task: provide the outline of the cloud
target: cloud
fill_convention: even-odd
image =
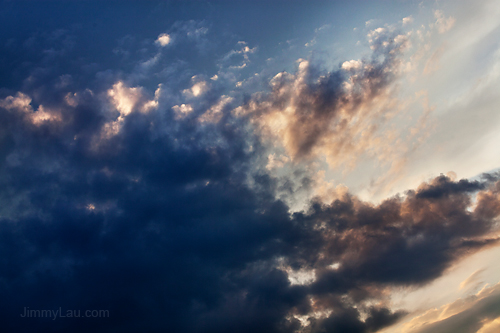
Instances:
[[[230,104],[233,100],[233,98],[229,96],[224,95],[220,97],[219,101],[199,117],[199,121],[203,123],[216,123],[220,121],[223,115],[223,114],[224,109],[227,109]]]
[[[250,59],[249,55],[254,53],[257,51],[257,47],[250,48],[245,41],[239,41],[237,44],[240,49],[233,49],[224,55],[218,64],[220,69],[218,74],[221,76],[225,76],[229,75],[228,71],[240,70],[247,67],[250,63]]]
[[[383,139],[391,136],[386,133],[381,134],[379,130],[390,116],[390,111],[396,103],[393,93],[393,84],[399,75],[400,67],[400,56],[407,46],[408,37],[387,28],[380,28],[372,31],[368,35],[373,51],[372,60],[352,60],[343,63],[340,69],[328,72],[323,71],[308,60],[300,59],[296,73],[281,72],[269,81],[270,93],[258,92],[244,105],[235,110],[236,114],[249,119],[266,142],[271,145],[283,147],[292,160],[299,161],[324,155],[331,168],[342,165],[352,167],[361,154],[383,155]]]
[[[198,81],[194,76],[192,80],[196,82],[197,83],[194,83],[190,89],[187,89],[183,90],[183,94],[189,97],[198,97],[203,94],[209,89],[209,84],[205,81]]]
[[[483,325],[480,330],[477,331],[477,333],[492,333],[497,332],[500,328],[500,318],[498,318],[496,319],[488,322]]]
[[[183,104],[179,105],[176,105],[171,108],[176,112],[177,118],[182,118],[184,117],[193,111],[193,109],[191,105],[187,104]]]
[[[188,20],[190,21],[179,21],[174,24],[169,30],[168,34],[170,44],[174,41],[179,42],[190,43],[194,43],[197,49],[202,53],[207,52],[210,47],[210,43],[206,37],[209,31],[209,27],[202,21]]]
[[[0,100],[0,107],[10,111],[10,110],[14,110],[19,111],[25,113],[29,113],[33,111],[31,105],[30,105],[32,100],[30,97],[20,92],[19,92],[14,96],[9,96],[2,100]]]
[[[317,156],[329,156],[329,164],[348,163],[361,155],[393,142],[387,132],[375,134],[394,103],[392,91],[400,71],[401,58],[408,45],[408,36],[388,26],[370,31],[369,38],[373,53],[369,58],[344,62],[331,72],[310,60],[299,60],[296,71],[274,75],[267,88],[252,95],[233,90],[235,84],[219,73],[215,81],[194,73],[193,66],[173,71],[161,86],[155,80],[160,76],[137,76],[133,65],[130,72],[105,70],[71,79],[54,70],[54,80],[29,80],[24,88],[0,100],[0,268],[0,309],[6,331],[105,332],[113,331],[234,332],[376,332],[399,321],[407,312],[392,308],[386,291],[394,287],[417,287],[432,281],[458,260],[475,251],[497,244],[497,223],[500,212],[500,184],[493,174],[476,181],[440,176],[378,204],[363,201],[344,187],[327,181],[325,173],[304,171],[304,188],[309,181],[324,184],[318,193],[327,200],[316,198],[306,203],[306,210],[294,212],[280,197],[281,181],[269,171],[286,172],[288,165]],[[104,309],[110,311],[110,318],[55,320],[19,317],[25,307],[36,309]],[[205,51],[209,48],[207,27],[197,21],[176,23],[167,33],[178,46],[189,40]],[[236,50],[221,53],[227,67],[245,64],[255,49],[239,42]],[[496,305],[496,299],[478,294],[479,318],[489,320],[484,329],[497,325],[488,304]],[[147,48],[140,62],[149,70],[167,58],[153,58]],[[473,327],[478,324],[472,312],[463,312]],[[290,178],[302,176],[292,170]],[[150,39],[144,45],[155,48]],[[451,320],[441,325],[456,325]]]
[[[79,101],[71,107],[61,93],[60,108],[64,123],[59,127],[34,128],[22,118],[26,104],[9,97],[0,109],[1,129],[8,146],[1,153],[15,163],[1,164],[2,200],[13,203],[2,207],[0,245],[3,301],[0,308],[8,320],[3,323],[7,329],[36,327],[53,331],[166,330],[193,332],[296,332],[303,328],[312,332],[328,330],[348,330],[354,332],[374,332],[399,320],[405,313],[373,301],[384,299],[384,287],[421,285],[439,276],[454,262],[469,253],[497,242],[490,234],[498,213],[497,179],[493,176],[480,182],[455,181],[443,175],[402,196],[388,199],[377,206],[366,202],[346,192],[328,205],[312,201],[308,210],[290,215],[288,206],[275,198],[274,178],[251,169],[260,150],[251,132],[242,131],[240,118],[227,113],[212,127],[185,119],[175,120],[175,113],[160,107],[140,113],[145,88],[116,83],[101,92],[76,92]],[[36,317],[29,321],[19,317],[26,305],[33,309],[109,309],[111,316],[93,321],[51,321]],[[107,122],[104,110],[108,102],[100,97],[105,95],[123,118],[119,132],[94,151],[91,140]],[[477,203],[473,207],[471,198],[477,191]],[[119,103],[133,97],[133,102]],[[20,101],[29,99],[18,94]]]
[[[171,43],[171,38],[169,34],[163,33],[161,34],[160,34],[155,42],[161,46],[163,47],[166,46]]]
[[[498,319],[500,315],[500,301],[499,284],[489,287],[485,287],[476,294],[464,299],[460,299],[452,303],[445,305],[439,309],[429,311],[421,316],[414,319],[406,325],[404,332],[420,333],[435,332],[441,332],[445,333],[450,332],[470,333],[481,332],[493,332],[498,326]]]
[[[403,17],[402,22],[403,26],[406,25],[410,24],[414,22],[414,20],[412,16],[409,16],[404,18]]]
[[[464,192],[475,192],[479,190],[484,189],[485,184],[478,181],[471,181],[464,179],[457,182],[450,182],[450,177],[442,175],[434,179],[431,183],[427,184],[422,184],[419,188],[417,196],[420,198],[438,198],[452,194]]]
[[[289,160],[288,156],[282,155],[276,158],[275,154],[270,154],[268,157],[268,162],[266,166],[266,169],[271,170],[276,168],[280,168],[284,166],[284,164],[288,162]]]
[[[478,283],[479,279],[479,276],[486,270],[484,269],[479,269],[473,273],[466,279],[460,283],[459,289],[463,289],[470,286],[471,284],[475,284]]]
[[[140,89],[136,87],[132,88],[126,87],[123,82],[119,81],[120,82],[115,83],[112,88],[108,90],[108,94],[114,107],[119,111],[121,116],[126,116],[131,113],[135,106],[138,102],[142,96]]]
[[[118,118],[111,115],[107,115],[109,120],[104,125],[100,134],[95,136],[93,145],[97,149],[101,144],[103,140],[106,140],[118,134],[124,123],[125,118],[130,115],[133,111],[148,112],[158,107],[158,102],[161,92],[161,84],[155,92],[155,97],[151,100],[147,100],[143,92],[141,87],[128,87],[121,81],[117,81],[107,92],[107,96],[109,99],[113,108],[119,112]]]
[[[452,17],[445,18],[445,17],[442,11],[438,10],[437,9],[434,13],[434,17],[436,18],[436,25],[439,33],[441,34],[446,32],[450,30],[454,25],[456,20]]]
[[[12,112],[15,112],[22,116],[26,121],[36,126],[40,126],[47,123],[56,123],[62,121],[60,112],[55,109],[49,109],[40,104],[37,109],[38,110],[33,110],[32,104],[32,99],[28,96],[18,91],[15,96],[8,96],[4,99],[0,101],[0,107],[1,107]]]

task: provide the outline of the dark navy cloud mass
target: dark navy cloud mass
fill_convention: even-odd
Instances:
[[[16,332],[375,332],[400,320],[407,312],[403,309],[392,309],[383,303],[384,289],[393,286],[421,286],[435,279],[461,257],[498,242],[492,234],[500,209],[500,187],[497,174],[488,174],[478,181],[454,180],[442,174],[417,188],[374,205],[348,193],[329,203],[313,198],[304,211],[292,212],[287,203],[279,198],[280,180],[262,166],[262,156],[268,153],[269,141],[256,126],[256,114],[281,113],[291,97],[280,94],[274,77],[285,68],[257,70],[263,48],[228,31],[202,16],[203,7],[215,18],[218,4],[195,2],[188,7],[173,3],[74,3],[68,6],[55,2],[44,3],[46,19],[30,12],[42,4],[2,2],[1,17],[14,17],[1,24],[9,28],[2,38],[0,105],[0,308],[2,331]],[[347,103],[352,109],[382,94],[395,78],[401,44],[393,41],[401,32],[393,29],[374,42],[390,41],[354,71],[340,66],[330,71],[311,60],[298,97],[291,132],[295,133],[292,150],[301,156],[309,154],[325,138],[341,134],[342,125],[332,134],[325,124],[337,121],[338,103]],[[109,310],[109,318],[26,318],[21,316],[25,309]],[[155,20],[142,32],[119,30],[137,15],[154,18],[154,9],[175,10],[162,24]],[[292,63],[280,84],[283,90],[298,81],[305,67]],[[308,282],[296,283],[288,277],[300,271],[314,272]],[[348,93],[342,83],[355,75],[359,80],[355,93]],[[71,24],[58,14],[76,11],[81,20]],[[162,33],[169,36],[168,42],[155,42]],[[238,108],[254,112],[249,115],[232,111]],[[94,15],[89,8],[103,9]],[[109,30],[117,20],[117,30]]]

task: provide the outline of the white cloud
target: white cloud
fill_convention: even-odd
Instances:
[[[358,60],[349,60],[351,61],[346,61],[342,64],[341,68],[348,71],[349,70],[353,69],[356,70],[360,69],[362,66],[362,62]]]
[[[180,105],[176,105],[172,107],[176,115],[176,118],[179,119],[186,117],[189,114],[194,110],[190,104],[182,104]]]
[[[434,15],[436,19],[436,25],[438,29],[438,32],[442,34],[450,30],[454,25],[456,20],[452,17],[445,18],[443,12],[439,10],[435,10]]]
[[[0,100],[0,106],[11,112],[18,112],[24,115],[24,119],[28,121],[37,126],[39,126],[47,122],[62,121],[60,110],[54,109],[48,109],[41,104],[36,111],[31,107],[32,98],[20,92],[19,92],[14,96],[9,96],[2,100]]]
[[[42,105],[40,105],[36,112],[32,113],[30,116],[32,123],[36,125],[40,125],[46,122],[59,121],[61,120],[61,116],[57,111],[53,110],[49,110],[45,109]]]
[[[209,86],[207,82],[205,81],[199,81],[192,85],[192,87],[188,89],[183,90],[182,93],[188,97],[198,97],[202,95],[208,90]],[[193,77],[193,80],[196,80],[196,77]]]
[[[123,81],[119,81],[114,84],[112,88],[108,90],[108,96],[110,97],[112,105],[119,111],[121,116],[125,116],[131,113],[133,109],[138,102],[142,96],[140,88],[130,88],[124,85]]]
[[[94,138],[93,147],[97,149],[102,140],[111,138],[119,133],[127,116],[135,110],[145,113],[157,108],[159,104],[159,98],[161,94],[161,83],[155,92],[155,97],[151,100],[146,99],[144,96],[142,87],[127,87],[122,81],[118,81],[108,90],[107,94],[113,107],[119,112],[119,116],[115,120],[111,120],[104,124],[100,135]]]
[[[171,43],[172,39],[170,35],[165,33],[163,33],[159,35],[156,41],[156,43],[162,47],[169,45]]]
[[[0,100],[0,107],[2,107],[10,111],[14,110],[18,110],[22,112],[28,113],[29,112],[33,112],[33,110],[30,104],[31,104],[32,99],[28,96],[20,92],[19,92],[14,96],[9,96],[2,100]]]
[[[413,23],[414,20],[412,16],[409,16],[404,18],[403,17],[402,22],[403,26]]]

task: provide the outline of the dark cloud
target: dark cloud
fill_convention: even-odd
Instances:
[[[375,332],[382,328],[389,326],[406,314],[401,311],[394,313],[386,308],[371,308],[369,311],[369,315],[364,321],[361,321],[359,311],[353,308],[352,308],[339,312],[337,312],[326,319],[319,322],[314,320],[312,324],[312,332],[347,332],[360,333]]]
[[[402,197],[394,197],[374,206],[349,195],[330,204],[312,203],[309,211],[289,215],[287,205],[274,198],[275,180],[268,175],[253,175],[252,162],[260,152],[258,141],[238,126],[238,118],[222,118],[220,123],[208,127],[185,120],[175,121],[171,109],[160,109],[148,113],[140,112],[140,103],[124,119],[118,132],[109,138],[99,135],[110,119],[103,112],[101,94],[82,91],[75,107],[67,104],[63,99],[45,109],[59,117],[34,121],[41,108],[34,110],[26,96],[17,95],[4,102],[0,110],[2,139],[1,190],[3,204],[0,228],[1,246],[1,310],[4,314],[4,327],[9,330],[94,331],[116,331],[256,332],[294,332],[301,323],[289,315],[307,315],[313,311],[334,311],[324,318],[310,318],[309,331],[372,332],[393,323],[404,314],[387,308],[363,306],[364,302],[378,297],[378,289],[391,285],[422,284],[437,277],[454,261],[469,252],[495,241],[487,238],[497,211],[491,208],[496,190],[488,183],[455,182],[443,175]],[[32,309],[105,309],[110,311],[110,318],[56,319],[20,318],[26,306]],[[316,280],[308,285],[292,285],[279,265],[280,261],[293,270],[315,269]],[[472,190],[479,190],[477,208],[470,212]],[[247,185],[248,174],[254,179],[254,186]],[[215,146],[211,134],[219,138]]]
[[[441,175],[443,176],[438,177],[430,184],[424,188],[419,191],[417,195],[419,198],[423,198],[434,199],[451,194],[465,192],[474,192],[480,190],[484,188],[484,183],[477,181],[470,181],[466,179],[463,179],[457,182],[452,182],[448,177]]]

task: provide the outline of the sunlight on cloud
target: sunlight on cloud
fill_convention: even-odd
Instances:
[[[171,43],[171,38],[169,34],[164,33],[159,35],[156,41],[156,43],[163,47],[166,46]]]
[[[136,87],[132,88],[125,86],[123,82],[119,81],[120,82],[115,83],[112,88],[108,91],[108,95],[111,99],[111,101],[114,106],[120,113],[120,117],[126,116],[131,113],[136,104],[138,103],[142,96],[140,89]]]
[[[2,100],[0,100],[0,107],[4,108],[12,112],[18,112],[24,116],[28,121],[34,125],[39,126],[47,123],[62,122],[61,113],[57,109],[49,108],[39,105],[37,109],[33,111],[33,107],[31,105],[32,99],[28,96],[20,92],[19,92],[14,96],[9,96]]]
[[[484,325],[476,332],[479,333],[496,333],[500,331],[500,317],[499,317],[494,320],[487,322],[489,321],[485,321]]]
[[[8,110],[21,110],[21,112],[28,113],[33,112],[33,110],[30,104],[31,104],[32,99],[28,96],[20,92],[19,92],[14,96],[9,96],[2,100],[0,100],[0,107],[2,107]]]
[[[463,299],[459,299],[453,302],[436,309],[432,309],[419,316],[414,318],[403,326],[401,332],[408,333],[447,332],[455,332],[459,329],[463,329],[463,332],[477,332],[478,327],[486,331],[498,325],[495,320],[500,312],[498,308],[500,305],[500,284],[497,285],[489,287],[486,284],[478,293]]]
[[[199,121],[202,123],[215,123],[219,122],[223,115],[223,111],[233,100],[233,98],[229,96],[224,95],[220,97],[219,101],[199,117]]]

